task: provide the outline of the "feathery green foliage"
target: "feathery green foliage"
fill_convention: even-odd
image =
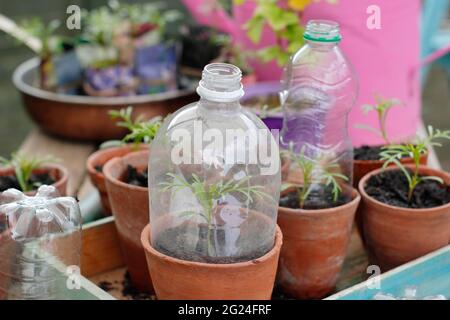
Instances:
[[[121,140],[113,140],[105,142],[100,147],[104,148],[123,145],[127,143],[133,143],[135,147],[139,146],[142,143],[148,144],[154,139],[162,123],[162,117],[158,116],[146,121],[144,121],[141,116],[134,120],[132,118],[133,108],[130,106],[117,111],[112,109],[109,113],[111,119],[118,121],[117,126],[125,128],[129,130],[129,133]]]
[[[444,183],[439,177],[429,176],[424,177],[419,176],[420,157],[427,152],[427,147],[440,147],[443,145],[436,140],[445,139],[450,140],[450,130],[442,131],[429,126],[428,129],[428,134],[426,138],[421,138],[417,139],[416,143],[410,143],[398,145],[390,145],[384,148],[380,154],[382,162],[384,160],[383,168],[385,168],[389,165],[394,164],[403,172],[408,182],[408,199],[411,201],[415,188],[421,183],[427,180],[434,180],[440,183]],[[412,173],[399,161],[404,157],[411,157],[414,162],[414,169]]]
[[[15,174],[21,188],[23,192],[27,192],[33,190],[34,186],[30,181],[31,174],[34,170],[39,168],[42,164],[57,161],[53,156],[48,156],[40,158],[38,157],[28,157],[18,153],[11,153],[11,159],[9,160],[3,157],[0,157],[0,165],[6,167],[10,167],[14,168]]]
[[[286,189],[294,186],[298,188],[299,207],[303,208],[315,184],[323,183],[326,186],[332,186],[333,201],[337,201],[339,196],[342,191],[342,188],[338,180],[348,181],[348,177],[339,172],[340,167],[338,163],[338,159],[334,159],[331,161],[326,161],[324,156],[317,157],[316,159],[310,159],[305,154],[305,146],[303,146],[298,154],[294,151],[293,144],[289,144],[289,149],[281,151],[282,156],[287,156],[300,170],[302,174],[303,180],[301,184],[285,183],[281,189]]]
[[[390,139],[389,139],[386,126],[388,114],[392,107],[399,105],[402,105],[400,100],[392,98],[393,99],[385,99],[377,94],[375,97],[376,105],[363,105],[362,108],[365,114],[369,113],[371,111],[376,111],[378,117],[379,129],[366,125],[360,124],[356,125],[356,127],[367,130],[373,132],[382,137],[387,145],[390,145],[391,143]]]

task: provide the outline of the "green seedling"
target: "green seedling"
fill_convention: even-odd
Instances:
[[[303,146],[298,154],[294,151],[293,144],[290,144],[288,150],[282,150],[282,156],[288,157],[300,170],[302,174],[303,180],[301,184],[287,183],[283,184],[282,189],[285,190],[292,187],[296,187],[298,190],[298,198],[299,206],[302,210],[310,194],[313,189],[314,185],[321,184],[332,187],[333,202],[337,201],[342,191],[342,187],[339,183],[339,179],[344,181],[348,181],[348,177],[339,172],[340,168],[338,161],[339,159],[328,160],[325,156],[320,156],[315,159],[308,158],[305,154],[305,146]]]
[[[14,168],[15,175],[21,188],[23,192],[27,192],[33,190],[38,185],[34,185],[30,180],[31,175],[33,171],[39,168],[42,164],[57,161],[53,156],[48,156],[40,158],[38,157],[27,157],[21,154],[17,153],[11,153],[11,159],[9,160],[3,157],[0,157],[0,165],[6,167],[10,167]]]
[[[384,147],[380,154],[382,162],[384,160],[383,169],[392,164],[396,165],[404,174],[408,182],[408,200],[411,201],[413,196],[414,191],[417,186],[427,180],[433,180],[443,184],[443,181],[441,178],[433,176],[419,176],[420,157],[427,152],[427,147],[440,147],[443,145],[436,140],[445,139],[450,140],[450,130],[442,131],[429,126],[428,129],[428,134],[426,138],[418,138],[416,143],[412,143],[397,145],[391,145]],[[404,157],[409,157],[413,158],[414,168],[412,171],[406,169],[404,165],[399,161]]]
[[[134,120],[132,118],[133,108],[130,106],[117,111],[112,109],[109,113],[111,119],[117,121],[117,126],[125,128],[130,132],[121,140],[113,140],[105,142],[99,147],[104,148],[124,145],[128,143],[132,143],[136,149],[138,148],[141,143],[148,144],[154,139],[162,123],[162,117],[158,116],[146,121],[144,121],[141,116]]]
[[[170,182],[164,182],[160,183],[163,192],[171,190],[173,195],[177,192],[186,189],[190,190],[195,196],[202,208],[202,212],[190,211],[181,212],[181,216],[186,217],[199,216],[204,219],[208,226],[207,237],[208,235],[208,254],[212,255],[211,252],[210,240],[211,230],[213,229],[214,215],[214,209],[218,201],[225,198],[228,194],[240,194],[244,196],[246,202],[251,203],[253,202],[255,197],[272,199],[269,195],[263,191],[264,187],[262,186],[251,186],[250,183],[251,176],[246,177],[237,181],[232,179],[226,182],[221,180],[218,182],[209,184],[204,181],[196,174],[192,174],[192,182],[188,182],[181,176],[171,173],[166,174],[173,180]]]
[[[355,125],[357,128],[364,129],[373,132],[383,138],[386,144],[390,146],[391,142],[388,135],[386,126],[388,114],[392,107],[402,105],[401,101],[397,99],[385,99],[378,95],[376,95],[375,97],[376,105],[363,105],[362,108],[365,114],[368,114],[369,112],[374,111],[377,113],[378,119],[379,128],[374,128],[368,125],[360,124]]]

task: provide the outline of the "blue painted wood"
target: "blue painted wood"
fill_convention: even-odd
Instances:
[[[420,298],[427,296],[440,294],[445,296],[450,300],[450,245],[442,249],[399,267],[379,276],[380,284],[380,288],[377,289],[369,287],[370,282],[366,281],[347,289],[327,298],[331,300],[369,300],[373,299],[374,295],[379,292],[388,293],[397,297],[403,294],[403,290],[408,286],[416,286],[418,290],[417,293]]]

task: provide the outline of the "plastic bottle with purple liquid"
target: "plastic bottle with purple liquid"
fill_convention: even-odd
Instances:
[[[295,53],[285,67],[280,95],[284,115],[283,127],[280,133],[280,146],[287,149],[290,145],[297,154],[303,149],[304,155],[317,162],[319,172],[324,158],[338,163],[340,172],[347,177],[346,185],[351,186],[353,162],[353,148],[348,133],[348,115],[356,100],[358,88],[357,78],[352,66],[339,47],[341,36],[338,24],[332,21],[318,20],[310,20],[307,25],[304,33],[305,45]],[[316,194],[312,193],[311,197],[318,197],[323,196],[320,191],[320,186],[316,186]],[[343,188],[347,195],[351,197],[351,188]]]

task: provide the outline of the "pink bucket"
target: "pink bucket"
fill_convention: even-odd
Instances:
[[[361,129],[355,128],[355,124],[368,124],[377,128],[377,119],[375,114],[363,115],[360,106],[364,104],[373,104],[376,92],[386,98],[396,98],[401,100],[405,106],[392,108],[386,128],[393,141],[400,141],[414,136],[421,120],[420,100],[419,61],[420,57],[419,30],[420,0],[337,0],[337,4],[330,4],[323,0],[307,7],[303,20],[305,22],[311,19],[328,19],[340,22],[343,38],[341,46],[358,73],[360,85],[359,98],[349,117],[349,132],[355,147],[364,144],[383,144],[382,139],[375,134]],[[247,38],[242,26],[251,15],[255,4],[248,0],[241,6],[235,6],[232,19],[213,5],[214,1],[208,0],[183,0],[199,22],[214,26],[233,35],[234,39],[248,48],[265,47],[274,42],[273,34],[266,28],[261,44],[256,46]],[[267,65],[253,62],[259,80],[279,80],[281,73],[280,68],[274,63]],[[368,6],[376,5],[380,8],[381,28],[372,30],[367,27],[367,21],[372,13],[367,13]]]

